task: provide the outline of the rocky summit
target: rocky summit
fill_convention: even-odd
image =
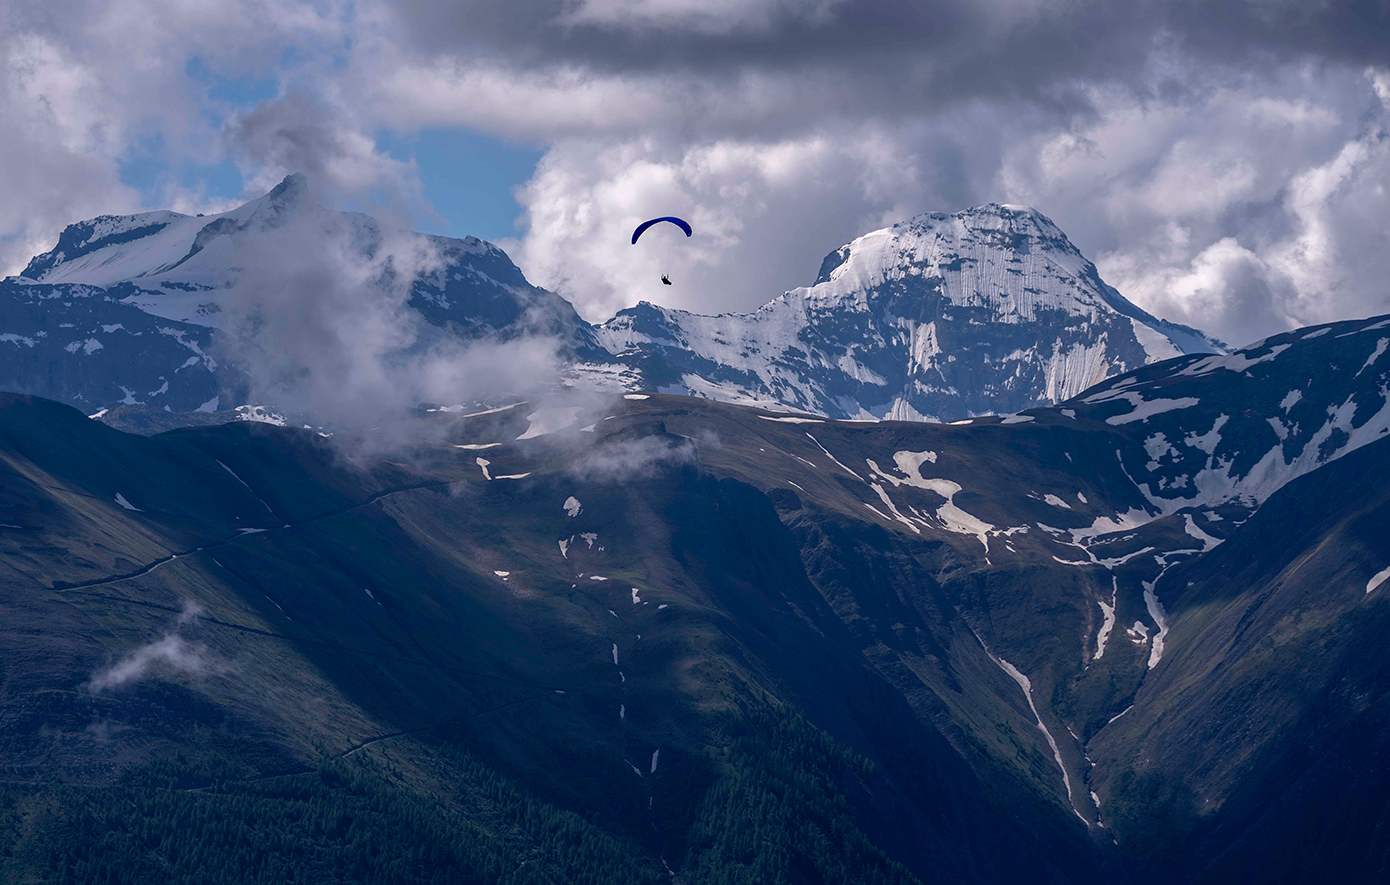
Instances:
[[[1002,414],[1067,399],[1110,376],[1182,354],[1224,352],[1225,346],[1193,329],[1161,321],[1134,306],[1101,280],[1095,268],[1048,218],[1027,207],[990,205],[950,215],[930,214],[861,237],[826,257],[814,286],[793,290],[749,314],[702,316],[645,304],[621,312],[597,330],[608,351],[643,366],[648,387],[748,404],[799,409],[838,418],[916,420],[948,420],[980,414]]]

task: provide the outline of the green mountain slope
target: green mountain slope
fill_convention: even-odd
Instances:
[[[246,422],[130,436],[47,401],[7,394],[0,415],[0,866],[15,881],[939,882],[1299,881],[1333,868],[1352,879],[1381,870],[1387,786],[1375,760],[1385,742],[1382,553],[1390,445],[1381,438],[1383,374],[1327,371],[1329,346],[1360,366],[1377,327],[1345,324],[1219,358],[1183,358],[1114,380],[1061,407],[952,425],[834,422],[665,395],[517,406],[473,416],[421,412],[404,446]],[[1278,427],[1248,402],[1251,377],[1268,390],[1293,388]]]

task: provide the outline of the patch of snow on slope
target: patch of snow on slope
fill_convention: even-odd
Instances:
[[[560,431],[569,427],[576,423],[580,408],[572,407],[554,407],[542,408],[527,416],[529,423],[528,429],[515,439],[525,440]]]
[[[1103,613],[1103,623],[1098,632],[1096,653],[1093,659],[1100,660],[1104,653],[1108,639],[1113,629],[1116,619],[1117,595],[1118,589],[1116,577],[1112,575],[1112,598],[1109,604],[1099,600],[1096,601]]]
[[[921,534],[920,529],[909,519],[903,515],[881,485],[875,482],[870,482],[869,485],[875,491],[896,520],[901,522],[917,534]],[[873,462],[869,461],[870,465],[874,467]]]
[[[287,426],[285,416],[268,410],[260,405],[247,405],[237,406],[234,410],[237,420],[270,424],[276,426]]]
[[[123,508],[130,511],[143,512],[141,509],[134,506],[120,493],[116,493],[114,501]]]
[[[1366,594],[1370,594],[1384,583],[1388,579],[1390,579],[1390,567],[1379,572],[1368,581],[1366,588]]]
[[[1074,542],[1079,544],[1099,536],[1140,527],[1152,521],[1153,517],[1146,512],[1137,508],[1132,508],[1123,514],[1118,514],[1114,517],[1101,516],[1096,518],[1090,527],[1068,529]]]
[[[1146,420],[1155,415],[1171,411],[1188,408],[1199,404],[1200,400],[1193,397],[1184,397],[1176,399],[1164,399],[1144,400],[1139,393],[1130,392],[1122,395],[1122,399],[1127,399],[1134,408],[1131,412],[1106,418],[1106,423],[1115,426]]]
[[[624,394],[624,399],[638,401],[649,399],[649,395],[633,393]]]
[[[1185,435],[1184,442],[1187,446],[1196,448],[1209,455],[1213,454],[1221,439],[1221,429],[1229,420],[1230,416],[1222,413],[1215,421],[1211,430],[1204,434],[1189,433]]]
[[[475,462],[480,468],[486,480],[492,480],[492,477],[489,472],[488,468],[491,462],[488,460],[481,457],[476,457]]]
[[[1197,361],[1176,374],[1187,376],[1199,376],[1223,369],[1234,372],[1242,372],[1252,366],[1273,360],[1293,345],[1281,344],[1270,347],[1268,353],[1253,358],[1248,355],[1264,347],[1263,342],[1258,342],[1251,346],[1226,355],[1214,355]]]
[[[1143,582],[1144,592],[1144,599],[1149,612],[1158,628],[1158,632],[1154,635],[1148,666],[1150,670],[1157,666],[1163,657],[1165,639],[1170,627],[1166,613],[1156,596],[1155,589],[1157,580],[1153,582]]]
[[[1062,499],[1054,494],[1049,493],[1044,495],[1044,502],[1050,505],[1066,509],[1072,509],[1070,505]]]
[[[977,537],[988,552],[988,533],[996,528],[963,510],[954,503],[954,496],[963,489],[959,484],[943,479],[923,480],[930,489],[946,499],[946,503],[937,509],[936,514],[948,531]]]
[[[568,516],[572,518],[578,516],[582,509],[582,504],[574,496],[569,496],[563,504],[563,508]]]
[[[1374,364],[1386,352],[1387,346],[1390,346],[1390,339],[1382,338],[1379,339],[1375,348],[1371,355],[1367,358],[1366,362],[1356,374],[1358,376],[1364,372]]]
[[[920,465],[925,462],[935,464],[939,455],[934,451],[913,452],[909,451],[899,451],[894,454],[894,461],[900,471],[910,477],[920,476]]]
[[[460,415],[459,418],[468,418],[494,414],[510,410],[524,404],[524,401],[505,406],[493,408],[481,411]],[[466,407],[459,405],[441,407],[437,411],[448,413],[459,411]]]
[[[1009,425],[1035,422],[1034,416],[1026,415],[1017,414],[1005,416],[1000,423],[1003,425]]]
[[[826,423],[821,419],[816,419],[790,416],[786,417],[777,417],[760,415],[759,417],[764,420],[783,423],[798,424],[821,423]]]
[[[836,458],[808,432],[806,435],[830,460],[860,481],[864,481],[863,478],[845,465]]]
[[[1073,792],[1070,778],[1062,758],[1058,744],[1044,723],[1034,701],[1031,689],[1031,684],[1028,678],[1003,658],[991,655],[998,664],[1022,689],[1035,718],[1037,726],[1044,735],[1062,775],[1069,805],[1074,805]]]
[[[936,511],[936,515],[948,532],[975,536],[980,540],[988,555],[988,536],[996,527],[968,513],[955,504],[954,496],[962,490],[961,486],[953,481],[937,478],[930,479],[921,477],[919,468],[922,462],[936,460],[925,456],[935,453],[914,453],[905,451],[896,453],[894,457],[900,469],[906,474],[905,478],[895,477],[884,472],[871,460],[866,461],[876,474],[894,485],[906,485],[934,492],[947,500]],[[876,488],[881,497],[887,498],[881,489]]]
[[[1202,552],[1207,552],[1222,543],[1222,539],[1216,538],[1206,533],[1197,526],[1192,514],[1184,514],[1186,533],[1203,544]]]
[[[1301,400],[1303,396],[1302,391],[1298,389],[1294,389],[1289,391],[1279,404],[1282,410],[1286,413],[1296,404]]]

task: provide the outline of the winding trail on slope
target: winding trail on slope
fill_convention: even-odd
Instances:
[[[254,532],[245,532],[239,529],[237,534],[186,550],[171,554],[129,573],[107,576],[73,584],[57,582],[51,585],[39,584],[46,589],[63,593],[108,585],[144,576],[172,561],[201,552],[225,547],[242,538],[272,533],[309,525],[322,520],[344,515],[360,508],[369,506],[395,494],[424,489],[446,488],[467,480],[449,480],[424,483],[389,490],[378,494],[358,503],[323,513],[300,521],[267,528]]]
[[[425,726],[382,734],[361,741],[344,750],[330,755],[328,759],[343,759],[365,748],[390,739],[424,733],[451,722],[470,721],[501,710],[553,696],[554,692],[514,700],[464,716],[447,717]],[[276,772],[237,779],[222,781],[215,785],[211,784],[185,788],[179,792],[204,792],[220,787],[236,784],[247,784],[287,777],[301,776],[314,773],[317,769],[308,765],[300,765],[295,767]]]
[[[337,651],[481,678],[534,689],[577,694],[589,694],[582,689],[567,687],[547,686],[433,661],[417,659],[389,653],[363,649],[324,640],[294,636],[249,626],[200,614],[196,621],[232,630],[278,640],[333,649]],[[113,595],[90,593],[95,598],[164,611],[174,614],[181,614],[183,609],[151,602]]]

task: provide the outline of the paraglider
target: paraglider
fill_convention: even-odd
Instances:
[[[689,223],[680,218],[672,216],[664,216],[645,221],[638,225],[632,235],[631,242],[634,246],[645,231],[661,222],[667,222],[675,225],[685,232],[686,237],[692,236],[693,232]]]
[[[691,225],[683,219],[673,216],[664,216],[645,221],[638,225],[631,236],[631,244],[635,246],[644,233],[655,225],[665,222],[674,226],[684,233],[687,239],[694,234]],[[664,269],[669,265],[671,256],[671,248],[675,238],[671,236],[654,235],[660,241],[658,245],[658,257],[662,264],[661,283],[668,286],[672,285],[669,270]]]

